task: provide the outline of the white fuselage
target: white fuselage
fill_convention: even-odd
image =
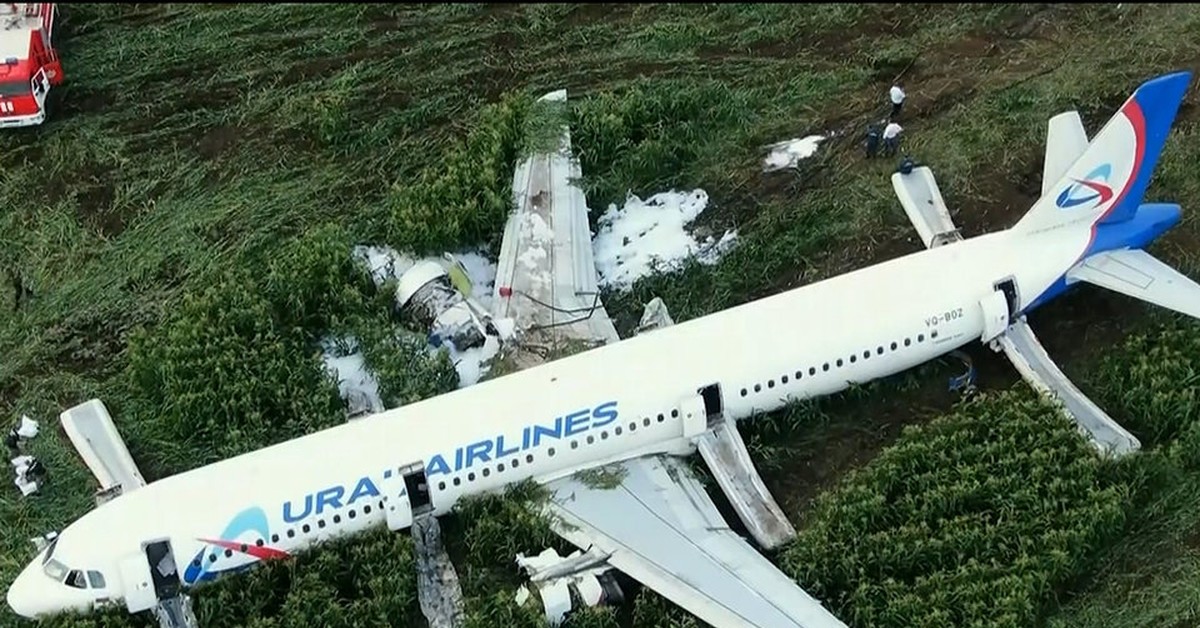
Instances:
[[[22,614],[53,612],[72,605],[87,607],[97,598],[122,599],[121,562],[140,555],[142,542],[169,537],[181,571],[195,558],[205,573],[220,572],[260,560],[234,548],[228,552],[206,541],[217,539],[293,553],[331,537],[360,531],[387,522],[380,496],[402,468],[416,462],[426,468],[434,513],[448,513],[461,498],[531,478],[540,483],[610,462],[658,452],[688,454],[695,448],[672,411],[700,388],[717,382],[729,417],[742,418],[906,370],[977,339],[984,328],[980,300],[992,292],[997,281],[1013,276],[1026,304],[1063,274],[1086,248],[1088,234],[1079,230],[1022,236],[1003,231],[920,252],[612,344],[156,481],[89,512],[62,531],[53,557],[68,569],[101,571],[107,585],[97,590],[73,590],[42,575],[40,556],[10,591],[10,603]],[[45,603],[34,604],[12,592],[28,578],[45,584]],[[249,511],[265,513],[265,528],[234,530],[230,522]]]

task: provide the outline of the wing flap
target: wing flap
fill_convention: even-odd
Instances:
[[[628,461],[614,466],[621,479],[617,487],[600,486],[569,477],[549,483],[552,496],[550,503],[556,532],[583,550],[598,549],[611,555],[607,562],[717,628],[749,625],[767,628],[845,628],[843,624],[729,528],[706,493],[687,468],[671,457],[659,456]]]
[[[1086,282],[1200,319],[1200,286],[1187,277],[1142,250],[1133,249],[1103,252],[1089,257],[1068,272],[1068,279]]]

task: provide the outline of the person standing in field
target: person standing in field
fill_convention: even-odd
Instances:
[[[869,159],[874,158],[878,152],[880,140],[880,129],[878,124],[869,124],[865,142],[866,156]]]
[[[906,95],[902,88],[898,85],[893,85],[890,89],[889,94],[889,98],[892,106],[889,120],[893,121],[899,117]]]
[[[883,135],[883,152],[884,156],[894,156],[897,152],[899,140],[899,135],[902,130],[901,126],[894,122],[890,122],[884,130]]]

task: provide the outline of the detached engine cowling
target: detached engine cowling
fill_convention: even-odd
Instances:
[[[517,556],[517,565],[527,573],[541,600],[548,625],[554,627],[561,625],[573,609],[581,606],[620,605],[626,598],[617,581],[616,570],[606,563],[606,557],[594,549],[585,554],[577,550],[562,558],[554,549],[549,548],[535,556],[527,557],[522,554]],[[517,605],[524,605],[532,596],[527,586],[523,585],[518,589],[516,599]]]
[[[416,324],[429,331],[431,341],[436,347],[449,340],[457,350],[484,345],[485,339],[485,324],[482,320],[484,313],[453,286],[446,270],[438,263],[431,261],[423,261],[416,264],[400,277],[396,295],[396,300],[402,315],[408,317]]]

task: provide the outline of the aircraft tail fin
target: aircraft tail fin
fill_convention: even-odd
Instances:
[[[1124,221],[1132,217],[1140,203],[1191,78],[1191,72],[1179,71],[1143,82],[1052,186],[1044,186],[1045,193],[1013,228],[1017,232],[1030,233],[1072,225],[1090,228],[1098,224]],[[1054,124],[1047,140],[1055,141]],[[1062,147],[1048,147],[1047,151],[1057,151]]]

